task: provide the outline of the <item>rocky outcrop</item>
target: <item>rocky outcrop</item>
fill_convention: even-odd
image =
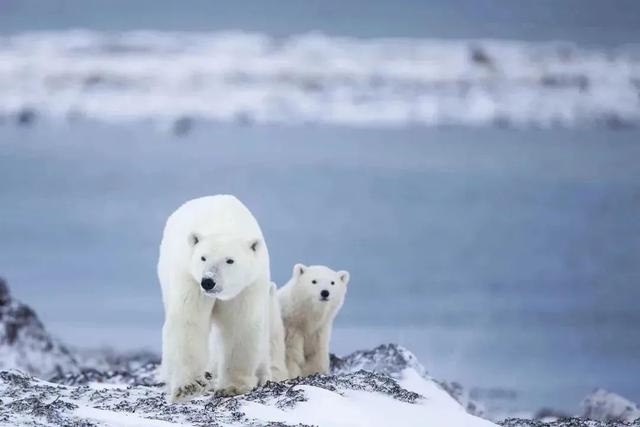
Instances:
[[[413,369],[422,376],[427,376],[427,372],[414,355],[408,350],[400,346],[393,344],[383,344],[371,350],[365,350],[357,351],[347,356],[341,358],[332,354],[330,362],[330,369],[332,374],[337,375],[347,372],[351,372],[359,370],[363,370],[375,372],[394,377],[400,376],[404,370],[409,368]]]
[[[384,374],[399,380],[406,369],[413,369],[421,376],[430,381],[434,381],[470,413],[479,416],[485,416],[484,406],[470,398],[469,392],[458,383],[435,380],[429,376],[425,368],[409,350],[394,344],[385,344],[370,350],[357,351],[343,358],[331,354],[331,372],[335,375],[339,375],[345,372],[352,372],[360,369]]]
[[[46,331],[45,327],[31,308],[12,298],[6,282],[0,278],[0,370],[16,368],[41,378],[47,378],[64,373],[78,372],[78,364],[68,349]]]
[[[601,389],[597,389],[583,400],[582,405],[584,409],[583,417],[595,420],[613,422],[617,422],[624,421],[629,422],[640,419],[640,406],[617,394]]]
[[[507,419],[498,423],[503,427],[626,427],[630,426],[635,427],[640,427],[640,420],[633,422],[624,422],[614,421],[608,422],[591,420],[582,418],[572,417],[567,417],[554,421],[546,422],[535,420],[512,418]]]

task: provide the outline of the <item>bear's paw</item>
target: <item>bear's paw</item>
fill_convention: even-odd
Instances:
[[[169,401],[172,403],[186,400],[193,397],[204,393],[208,389],[213,378],[209,372],[205,372],[203,376],[194,380],[191,382],[173,388],[169,395]]]

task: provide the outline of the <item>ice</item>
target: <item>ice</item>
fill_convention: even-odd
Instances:
[[[263,34],[239,32],[195,33],[144,31],[106,33],[71,29],[67,31],[22,33],[0,37],[0,114],[23,117],[25,111],[36,112],[59,119],[93,118],[110,122],[151,119],[182,125],[187,120],[195,119],[249,123],[322,123],[353,126],[453,125],[548,126],[590,124],[620,127],[640,122],[640,56],[636,47],[629,46],[616,49],[588,50],[569,43],[536,43],[500,40],[360,39],[311,33],[279,38]]]

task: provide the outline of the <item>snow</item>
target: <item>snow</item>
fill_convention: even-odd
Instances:
[[[343,358],[332,357],[332,374],[315,376],[278,383],[270,383],[245,395],[229,398],[216,397],[209,393],[187,402],[173,405],[167,404],[163,384],[158,383],[155,375],[159,362],[157,356],[143,352],[126,355],[109,352],[77,352],[81,373],[74,371],[53,377],[50,382],[39,379],[17,370],[0,371],[0,423],[44,425],[80,425],[97,422],[106,425],[130,426],[207,425],[264,425],[270,423],[282,423],[286,425],[351,426],[367,426],[388,425],[390,419],[403,426],[436,425],[479,427],[494,424],[467,412],[443,387],[428,376],[424,368],[410,351],[395,345],[383,345],[371,350],[356,352]]]
[[[176,427],[175,423],[139,417],[128,413],[119,413],[112,411],[98,409],[84,406],[86,407],[81,407],[74,411],[74,415],[80,418],[109,425],[125,427]]]
[[[305,392],[308,400],[296,406],[294,410],[281,410],[252,402],[245,404],[242,409],[249,417],[266,422],[281,422],[291,424],[307,424],[323,426],[387,426],[391,420],[401,426],[447,425],[451,427],[462,426],[491,426],[495,424],[466,413],[462,407],[449,396],[442,396],[443,391],[425,384],[422,390],[436,392],[432,394],[424,394],[422,399],[416,403],[401,402],[386,396],[363,391],[349,391],[341,394],[327,390],[306,386],[297,387]]]
[[[456,401],[443,389],[435,382],[426,380],[417,372],[413,369],[405,369],[402,373],[401,380],[399,381],[399,385],[406,389],[417,393],[428,398],[432,405],[436,405],[446,411],[467,413],[466,412],[463,407]]]
[[[640,56],[632,46],[604,50],[584,49],[569,43],[535,43],[499,40],[360,39],[311,33],[279,38],[257,33],[234,32],[194,33],[143,31],[117,33],[73,30],[54,32],[34,32],[0,36],[0,114],[40,113],[60,119],[87,117],[113,122],[144,119],[158,119],[174,123],[180,130],[191,119],[267,123],[324,123],[355,126],[452,125],[572,126],[581,122],[617,126],[640,122],[640,108],[637,98],[640,87]]]
[[[615,393],[602,389],[597,389],[585,398],[582,404],[584,408],[584,417],[604,421],[626,421],[630,422],[640,418],[640,405],[637,404]]]
[[[33,423],[37,425],[46,425],[45,421],[74,425],[89,422],[99,422],[105,425],[132,426],[208,425],[213,420],[224,425],[262,425],[279,422],[287,425],[350,426],[387,426],[391,420],[404,426],[440,425],[474,427],[490,426],[495,424],[469,414],[451,397],[434,383],[409,368],[409,382],[424,393],[420,396],[409,396],[387,388],[393,381],[359,371],[347,379],[328,376],[312,378],[308,384],[294,380],[283,386],[275,386],[233,398],[200,397],[186,403],[170,405],[165,402],[162,386],[91,383],[85,385],[69,386],[39,380],[18,371],[0,372],[0,394],[4,403],[0,407],[0,420],[16,423]]]

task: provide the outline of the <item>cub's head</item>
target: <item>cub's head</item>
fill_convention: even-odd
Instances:
[[[218,236],[205,236],[194,233],[190,235],[188,243],[191,247],[190,274],[197,283],[204,295],[225,300],[231,299],[238,295],[245,287],[256,280],[260,272],[260,252],[265,250],[262,240],[257,238],[253,239],[233,238]]]
[[[302,264],[296,264],[293,269],[293,277],[295,280],[296,292],[300,298],[310,303],[316,304],[330,308],[339,308],[343,302],[350,276],[348,271],[335,271],[325,266],[306,266]]]

